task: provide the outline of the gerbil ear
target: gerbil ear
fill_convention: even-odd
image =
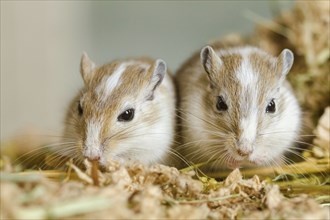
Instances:
[[[154,93],[157,88],[161,83],[167,71],[167,67],[165,62],[163,60],[159,59],[158,58],[155,62],[152,72],[148,88],[147,100],[152,100],[154,96]]]
[[[293,64],[294,58],[294,56],[291,50],[287,49],[284,49],[280,54],[278,57],[278,64],[281,69],[279,70],[281,73],[281,77],[283,77],[283,78],[287,75],[291,68]]]
[[[93,61],[91,61],[86,52],[84,52],[81,59],[80,68],[81,75],[86,85],[88,82],[92,77],[93,72],[95,68],[95,65]]]
[[[218,73],[221,67],[223,62],[222,61],[220,58],[210,46],[205,46],[201,51],[200,56],[201,62],[211,81],[212,83],[214,76],[214,75]]]

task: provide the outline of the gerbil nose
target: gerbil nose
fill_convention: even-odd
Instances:
[[[237,149],[237,153],[241,156],[244,157],[249,155],[253,152],[249,150],[245,150]]]
[[[100,148],[92,147],[85,147],[84,151],[83,152],[83,156],[90,161],[98,161],[102,158],[101,157],[102,152],[98,149]]]

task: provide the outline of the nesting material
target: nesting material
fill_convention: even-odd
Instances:
[[[94,161],[96,160],[92,161],[91,174],[91,176],[93,180],[94,185],[97,186],[99,185],[99,179],[98,174],[99,166],[98,161]]]
[[[256,218],[260,219],[287,218],[307,219],[311,217],[319,219],[327,218],[328,209],[320,206],[317,201],[305,195],[300,195],[291,199],[286,198],[281,194],[279,186],[269,184],[255,176],[249,179],[244,179],[239,170],[234,170],[223,182],[219,182],[211,189],[204,187],[204,182],[193,178],[194,172],[182,173],[175,168],[160,165],[146,166],[137,163],[127,167],[115,164],[107,168],[110,172],[99,173],[99,181],[100,187],[95,186],[90,174],[70,164],[76,174],[64,179],[60,181],[55,181],[45,178],[43,170],[38,173],[15,173],[8,162],[2,159],[1,186],[1,204],[2,202],[1,218],[26,219],[61,219],[68,218],[91,219],[161,219],[218,219],[222,218],[237,219],[243,219]]]
[[[312,148],[313,156],[319,158],[329,158],[330,156],[330,110],[330,106],[328,106],[325,110],[322,116],[319,120],[317,127],[314,132],[316,136],[314,140],[314,145],[316,145]]]

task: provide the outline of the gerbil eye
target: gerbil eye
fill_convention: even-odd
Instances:
[[[134,111],[136,110],[132,109],[127,109],[127,110],[120,114],[117,119],[119,121],[123,121],[127,122],[132,120],[134,117]]]
[[[226,111],[228,108],[227,104],[224,102],[226,101],[224,101],[222,96],[218,96],[217,102],[216,106],[217,110],[222,111]]]
[[[78,112],[79,116],[82,116],[83,114],[83,109],[80,102],[78,104]]]
[[[276,110],[276,106],[274,100],[275,99],[272,99],[267,106],[266,111],[266,113],[274,113]]]

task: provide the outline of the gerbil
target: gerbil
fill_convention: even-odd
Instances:
[[[67,113],[64,134],[64,138],[73,140],[75,146],[65,152],[80,161],[86,158],[92,161],[98,160],[101,166],[106,166],[112,159],[124,163],[139,161],[145,164],[160,162],[165,158],[174,138],[175,120],[175,92],[173,80],[167,71],[166,63],[159,59],[155,61],[148,58],[142,58],[122,60],[117,60],[105,65],[98,67],[89,59],[85,52],[81,60],[81,73],[84,83],[83,88],[71,103]]]
[[[178,71],[176,76],[178,87],[182,144],[177,150],[192,163],[208,162],[205,169],[210,170],[230,169],[243,166],[255,166],[278,165],[283,159],[284,154],[299,135],[301,112],[297,101],[291,90],[290,86],[286,80],[286,76],[291,68],[294,60],[293,53],[285,48],[278,57],[274,57],[258,48],[249,46],[233,47],[226,48],[216,44],[212,47],[208,45],[188,60]]]

